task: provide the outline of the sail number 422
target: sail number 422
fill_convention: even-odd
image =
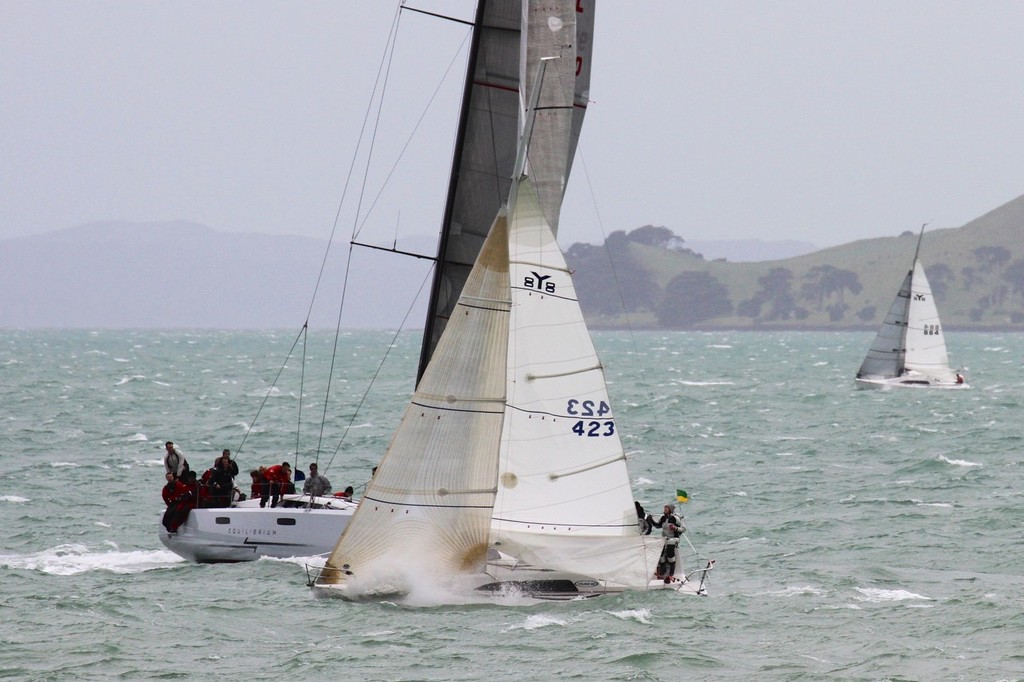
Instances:
[[[611,412],[610,406],[603,400],[598,402],[587,400],[580,401],[575,399],[570,399],[567,404],[566,413],[573,416],[588,417],[603,417]],[[610,436],[614,434],[614,420],[600,421],[596,420],[590,421],[580,420],[573,425],[572,431],[580,436],[597,437]]]

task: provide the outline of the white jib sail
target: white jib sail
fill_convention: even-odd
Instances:
[[[920,261],[915,261],[912,280],[905,343],[904,368],[941,381],[956,382],[956,374],[949,368],[948,355],[938,314],[930,286]]]
[[[509,214],[509,277],[512,303],[508,338],[507,395],[491,539],[496,548],[536,566],[579,572],[600,580],[636,588],[648,585],[660,552],[661,538],[640,536],[626,461],[609,400],[602,367],[585,324],[566,263],[540,207],[530,178],[522,177]]]

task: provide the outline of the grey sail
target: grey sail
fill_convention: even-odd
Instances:
[[[907,274],[856,376],[898,377],[904,371],[905,337],[907,330],[913,272],[911,269]]]
[[[508,197],[518,141],[521,104],[519,95],[522,32],[528,29],[530,16],[537,15],[538,0],[480,0],[477,10],[464,91],[436,265],[417,376],[418,382],[454,309],[470,271],[503,201]],[[579,2],[563,2],[558,16],[573,29],[552,31],[546,24],[535,29],[538,45],[550,45],[552,38],[569,43],[573,55],[561,61],[571,62],[572,70],[562,81],[571,82],[571,106],[568,118],[572,131],[569,146],[552,162],[554,170],[547,171],[550,186],[555,188],[559,204],[575,151],[589,90],[593,13],[593,0],[589,1],[587,12],[578,12]],[[587,49],[578,51],[572,46],[583,44]]]
[[[577,47],[581,41],[591,46],[593,11],[582,12],[576,3],[529,3],[524,21],[526,37],[521,46],[524,52],[521,64],[536,65],[543,59],[550,59],[539,97],[531,138],[533,142],[529,148],[528,169],[544,216],[553,231],[557,234],[561,204],[577,142],[589,88],[589,69],[584,78],[577,82],[577,69],[582,70],[583,60],[578,58]],[[522,67],[520,77],[525,84],[524,92],[534,93],[536,70]],[[580,115],[576,121],[577,102]]]

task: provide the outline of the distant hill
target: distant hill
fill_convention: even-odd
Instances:
[[[722,240],[698,241],[686,240],[686,246],[697,253],[703,255],[706,260],[725,259],[731,262],[754,262],[785,259],[813,252],[818,249],[815,245],[807,242],[791,240],[782,240],[766,241],[755,239],[746,240]]]
[[[618,232],[609,235],[604,248],[576,244],[566,254],[577,275],[577,289],[591,325],[605,327],[636,327],[710,329],[874,329],[880,324],[913,260],[918,231],[906,231],[900,236],[862,240],[781,260],[741,263],[705,259],[665,228],[645,227],[630,233]],[[920,254],[933,289],[944,327],[951,328],[994,329],[1024,329],[1024,195],[958,228],[926,230]],[[612,295],[607,272],[613,272],[622,296]]]
[[[292,236],[222,233],[203,225],[183,221],[148,223],[96,223],[35,236],[0,241],[0,328],[299,328],[306,318],[328,241]],[[360,283],[360,294],[347,300],[342,325],[348,328],[398,328],[427,272],[427,262],[362,248],[353,258],[353,274]],[[310,326],[335,327],[349,245],[332,247],[310,318]],[[400,249],[432,254],[434,244],[398,244]],[[421,300],[412,319],[423,320],[427,301]]]
[[[298,328],[308,317],[312,327],[335,327],[350,251],[347,244],[334,244],[325,265],[315,306],[310,303],[328,242],[304,237],[224,233],[200,224],[180,221],[149,223],[95,223],[44,234],[0,241],[0,328],[210,328],[241,329]],[[603,245],[574,244],[566,253],[590,325],[603,328],[766,329],[875,329],[880,322],[912,261],[917,231],[802,253],[800,242],[754,244],[763,257],[772,248],[796,250],[790,257],[755,261],[737,243],[719,245],[732,255],[725,260],[703,242],[688,243],[664,227],[645,226],[629,232],[613,232]],[[926,231],[921,253],[945,327],[1024,330],[1024,197],[1020,197],[961,227]],[[425,292],[409,313],[411,301],[428,276],[429,262],[375,250],[355,249],[351,253],[352,278],[341,323],[344,328],[398,328],[408,313],[411,327],[421,327],[425,312]],[[421,237],[397,245],[398,250],[434,254],[434,240]]]

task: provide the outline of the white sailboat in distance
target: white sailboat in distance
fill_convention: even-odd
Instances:
[[[922,226],[912,264],[855,378],[857,388],[891,388],[896,387],[957,389],[968,388],[963,371],[950,369],[944,333],[930,286],[919,257],[925,226]]]

